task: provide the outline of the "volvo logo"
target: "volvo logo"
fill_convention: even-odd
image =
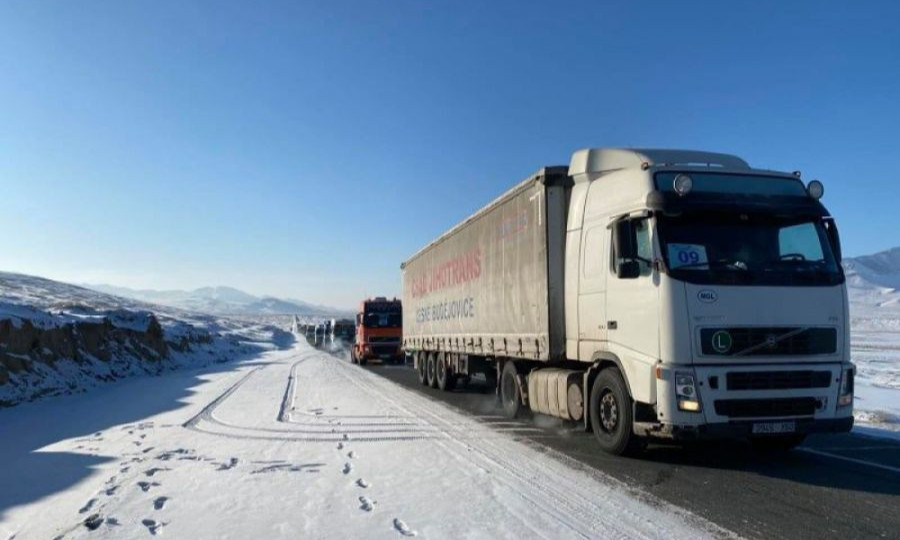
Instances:
[[[705,289],[701,290],[697,293],[697,297],[700,302],[707,303],[713,303],[717,301],[718,297],[717,293],[713,290]]]
[[[773,334],[768,334],[765,338],[765,347],[771,350],[777,348],[777,344],[778,342],[777,337]]]

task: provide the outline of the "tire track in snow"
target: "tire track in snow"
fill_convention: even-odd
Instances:
[[[443,433],[442,441],[434,441],[464,463],[471,464],[474,453],[482,468],[491,472],[494,479],[499,480],[538,512],[552,516],[580,537],[593,538],[600,534],[607,538],[656,538],[668,535],[659,527],[656,532],[644,532],[647,516],[628,507],[631,501],[622,502],[623,494],[631,494],[640,504],[672,511],[682,519],[700,527],[712,536],[731,537],[736,535],[687,512],[662,502],[643,492],[636,494],[634,489],[610,477],[590,470],[583,478],[575,478],[570,474],[564,476],[553,470],[565,466],[568,459],[552,464],[529,462],[529,467],[523,467],[501,443],[522,444],[505,437],[470,437],[460,441],[453,422],[444,419],[443,414],[460,414],[445,406],[401,388],[388,380],[338,361],[331,368],[364,392],[392,403],[401,410],[427,416]],[[603,499],[603,505],[591,503],[598,495],[598,481],[603,490],[616,496]],[[489,429],[472,420],[469,430],[484,431]]]

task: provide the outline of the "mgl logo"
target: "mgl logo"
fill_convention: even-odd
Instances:
[[[713,290],[705,289],[701,290],[697,293],[697,297],[700,302],[707,303],[715,303],[718,299],[718,294]]]

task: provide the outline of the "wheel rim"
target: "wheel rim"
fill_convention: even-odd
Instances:
[[[617,400],[610,389],[605,387],[601,395],[599,413],[601,426],[605,432],[612,433],[617,428],[619,417]]]

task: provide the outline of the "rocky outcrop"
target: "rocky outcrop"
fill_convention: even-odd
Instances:
[[[170,357],[171,350],[182,352],[189,351],[192,343],[210,343],[213,337],[207,333],[190,328],[167,342],[165,330],[152,313],[142,313],[140,323],[134,324],[134,316],[124,325],[118,324],[123,318],[122,311],[108,316],[88,318],[84,320],[61,320],[54,324],[36,324],[27,319],[0,319],[0,385],[9,383],[10,375],[30,371],[35,362],[40,362],[50,366],[61,360],[69,360],[79,363],[96,360],[107,362],[115,358],[129,357],[147,363],[159,362]]]

